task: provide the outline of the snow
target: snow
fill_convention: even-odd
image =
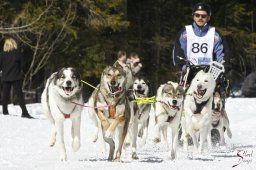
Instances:
[[[107,155],[102,152],[102,147],[99,142],[93,143],[91,140],[93,128],[90,121],[87,116],[87,109],[84,109],[82,115],[81,138],[81,149],[77,152],[73,152],[71,146],[71,138],[70,131],[71,123],[69,120],[65,121],[65,141],[67,152],[68,162],[59,162],[58,157],[59,157],[58,148],[56,146],[52,148],[48,147],[48,142],[50,134],[50,123],[44,116],[40,103],[27,105],[29,112],[33,116],[37,118],[32,120],[28,119],[20,118],[21,112],[19,106],[9,105],[9,111],[11,115],[7,116],[0,114],[0,170],[49,170],[102,169],[117,169],[121,170],[128,169],[180,169],[188,170],[229,169],[256,169],[256,111],[256,99],[242,98],[228,98],[226,107],[230,120],[231,128],[233,135],[231,140],[225,135],[227,146],[215,147],[213,151],[209,152],[205,149],[205,152],[201,155],[193,154],[191,147],[191,152],[187,153],[180,148],[177,152],[177,159],[174,161],[170,160],[170,155],[164,143],[156,144],[153,141],[154,133],[153,110],[150,122],[149,133],[149,137],[146,144],[143,148],[138,148],[138,152],[139,160],[131,160],[131,148],[128,148],[126,152],[122,155],[122,162],[110,162],[106,161]],[[243,160],[237,156],[238,151],[243,156]],[[241,162],[238,166],[232,168],[232,166]]]

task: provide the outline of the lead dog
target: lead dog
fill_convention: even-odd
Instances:
[[[157,93],[155,107],[155,118],[156,122],[155,129],[155,137],[154,141],[157,143],[160,142],[160,131],[162,131],[163,137],[165,141],[167,144],[168,149],[170,148],[169,147],[167,139],[167,131],[168,127],[171,127],[172,131],[172,138],[171,155],[171,159],[175,159],[176,157],[176,152],[178,140],[178,135],[180,122],[182,114],[182,107],[184,96],[184,91],[182,87],[177,84],[179,83],[172,82],[170,81],[165,84],[162,85],[158,88]]]
[[[110,147],[109,153],[108,160],[120,161],[121,153],[123,145],[127,132],[130,119],[130,112],[128,100],[126,97],[126,89],[125,87],[127,79],[126,80],[126,75],[123,69],[119,67],[109,66],[104,69],[101,78],[100,85],[97,86],[98,89],[94,91],[90,98],[88,104],[94,106],[94,109],[90,109],[89,113],[90,117],[93,121],[96,127],[96,133],[94,141],[96,141],[100,136],[100,140],[104,139],[106,143],[108,143]],[[115,159],[114,160],[115,144],[118,141],[118,150],[117,148]],[[114,139],[114,135],[117,130],[118,134],[117,141]]]
[[[221,98],[219,93],[217,92],[214,93],[213,101],[213,105],[212,124],[212,130],[214,129],[218,130],[220,135],[220,139],[219,143],[220,145],[224,145],[225,143],[224,132],[226,131],[227,134],[229,138],[232,138],[232,134],[229,125],[229,121],[225,108],[223,108],[223,106]]]
[[[60,161],[66,161],[67,159],[66,151],[64,141],[64,129],[63,125],[64,125],[65,118],[69,118],[72,122],[72,127],[71,132],[73,140],[72,147],[75,152],[80,148],[80,130],[81,114],[82,108],[72,103],[72,102],[83,103],[82,92],[81,94],[82,86],[80,79],[80,75],[75,68],[63,68],[57,72],[53,73],[47,81],[45,88],[42,94],[42,105],[45,113],[48,118],[52,124],[52,128],[49,145],[54,147],[56,140],[56,134],[57,136],[57,141],[60,147],[60,158],[59,156]]]
[[[183,117],[181,122],[182,124],[182,133],[183,131],[182,137],[184,141],[184,149],[187,150],[188,144],[187,137],[190,135],[192,138],[194,146],[194,149],[201,153],[203,148],[203,145],[207,137],[208,145],[211,150],[211,133],[210,133],[212,121],[212,108],[213,94],[216,84],[216,83],[211,73],[200,70],[193,79],[189,88],[186,95],[184,102],[184,113],[185,117]],[[200,144],[198,147],[198,139],[196,135],[197,132],[199,132],[200,138]]]
[[[137,137],[141,137],[142,139],[142,146],[144,146],[145,145],[148,134],[149,116],[149,115],[151,108],[151,104],[139,104],[135,102],[132,101],[128,104],[130,104],[131,112],[131,119],[128,134],[126,140],[126,142],[131,142],[127,140],[131,139],[132,147],[132,159],[138,159],[137,152]],[[132,100],[140,98],[144,98],[148,97],[151,93],[151,87],[149,83],[144,77],[140,76],[139,76],[135,78],[132,89],[131,93],[128,97]]]

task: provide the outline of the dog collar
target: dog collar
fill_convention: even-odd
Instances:
[[[69,119],[71,115],[71,113],[75,110],[76,106],[76,104],[70,113],[68,114],[63,112],[57,104],[57,106],[59,110],[63,115],[65,119]]]

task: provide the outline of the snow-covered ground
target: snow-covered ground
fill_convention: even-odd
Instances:
[[[48,143],[50,132],[50,124],[43,114],[42,109],[40,104],[31,104],[27,105],[29,111],[34,117],[39,118],[34,120],[20,118],[21,111],[19,106],[8,105],[11,116],[5,116],[0,113],[0,170],[28,170],[32,169],[51,170],[96,169],[116,169],[120,170],[125,169],[144,169],[171,169],[198,170],[219,169],[223,170],[230,169],[256,169],[256,99],[236,98],[228,98],[226,107],[230,120],[233,137],[230,141],[226,136],[227,145],[224,147],[219,147],[210,152],[205,151],[201,156],[184,152],[180,147],[177,153],[177,159],[174,161],[170,160],[170,155],[164,143],[156,144],[153,143],[153,127],[154,129],[153,119],[150,121],[149,136],[147,143],[143,148],[138,149],[139,160],[132,160],[130,148],[122,156],[122,162],[109,162],[106,160],[107,156],[101,152],[101,148],[100,144],[91,142],[92,133],[93,127],[87,117],[87,111],[85,108],[82,114],[81,139],[81,147],[79,151],[75,153],[72,151],[71,144],[70,128],[71,124],[68,119],[65,123],[65,140],[68,158],[68,162],[58,162],[58,147],[48,148]],[[237,156],[238,151],[243,158]],[[232,165],[240,164],[233,168]]]

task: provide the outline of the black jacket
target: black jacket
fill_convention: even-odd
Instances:
[[[8,82],[20,80],[23,78],[22,69],[23,61],[23,57],[20,51],[18,50],[13,50],[9,52],[2,52],[0,55],[0,70],[2,70],[2,81]]]

